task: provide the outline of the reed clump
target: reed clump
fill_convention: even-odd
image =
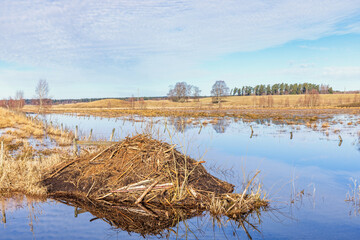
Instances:
[[[55,164],[59,163],[61,160],[60,156],[66,157],[69,151],[65,148],[57,148],[56,144],[51,148],[47,147],[43,142],[45,138],[49,137],[56,140],[58,146],[61,144],[70,144],[73,137],[71,132],[66,132],[60,131],[55,126],[48,125],[41,121],[27,116],[21,113],[12,111],[6,109],[0,108],[0,142],[1,146],[0,153],[0,194],[8,194],[17,192],[34,195],[46,195],[46,188],[39,182],[43,177],[43,173],[49,168]]]
[[[268,202],[253,194],[244,193],[240,194],[233,193],[234,185],[223,181],[209,174],[202,165],[203,161],[197,161],[177,151],[176,146],[154,139],[147,135],[138,134],[113,145],[94,154],[90,154],[61,163],[53,168],[47,173],[42,182],[46,186],[50,196],[86,197],[90,199],[105,201],[110,203],[147,204],[159,204],[163,206],[187,206],[209,210],[216,209],[212,204],[214,198],[228,212],[241,214],[259,206],[267,206]],[[221,210],[219,214],[225,214]]]
[[[35,160],[28,156],[33,154],[23,151],[19,154],[16,159],[10,155],[6,155],[0,163],[0,195],[7,194],[20,193],[34,195],[38,196],[42,196],[46,194],[46,189],[40,182],[46,169],[61,161],[60,154],[55,154],[36,160]]]

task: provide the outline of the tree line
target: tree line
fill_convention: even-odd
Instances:
[[[321,84],[303,83],[290,84],[284,83],[279,83],[271,85],[270,84],[266,85],[261,84],[254,87],[250,86],[234,87],[236,88],[231,89],[230,95],[244,96],[255,95],[289,95],[287,94],[295,95],[312,93],[329,94],[333,94],[333,88],[328,85]]]
[[[218,80],[213,85],[210,93],[211,93],[213,103],[219,103],[219,108],[223,97],[228,95],[247,96],[254,95],[258,96],[267,95],[285,95],[292,94],[290,95],[309,94],[313,95],[316,94],[333,94],[333,88],[328,85],[323,84],[301,83],[290,84],[284,83],[277,83],[272,85],[268,84],[268,85],[261,84],[254,87],[250,86],[235,87],[229,91],[229,89],[225,82],[226,81]],[[201,90],[197,87],[186,83],[187,82],[178,82],[174,86],[170,86],[170,89],[167,95],[169,99],[175,102],[185,102],[192,98],[192,99],[199,100]]]

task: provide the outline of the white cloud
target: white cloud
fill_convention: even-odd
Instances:
[[[203,58],[231,52],[256,50],[284,43],[296,39],[315,39],[339,31],[357,31],[352,22],[338,29],[339,23],[360,13],[360,0],[344,0],[294,1],[280,0],[271,2],[258,0],[250,1],[229,0],[185,1],[152,0],[122,1],[75,0],[53,1],[3,0],[0,4],[0,60],[40,65],[50,64],[77,65],[121,64],[151,56],[160,56],[164,58],[174,55],[188,60]]]
[[[16,87],[9,87],[10,83],[16,82],[31,97],[33,86],[39,78],[48,78],[54,97],[119,96],[128,96],[139,88],[147,88],[143,95],[165,95],[169,85],[179,81],[187,81],[200,87],[206,95],[212,82],[225,76],[234,83],[238,77],[238,72],[217,73],[199,67],[203,61],[230,53],[263,49],[299,39],[315,39],[335,34],[360,33],[359,23],[351,20],[360,15],[360,0],[307,0],[299,1],[277,0],[273,1],[257,0],[248,1],[240,0],[171,1],[167,0],[124,0],[120,1],[108,0],[50,0],[1,0],[0,8],[0,82],[2,86],[0,97],[5,97]],[[316,78],[313,65],[303,64],[273,74],[294,76],[295,81],[303,76]],[[21,66],[35,66],[35,70],[27,71],[16,69],[1,70],[1,62],[14,63]],[[72,85],[67,91],[65,82]],[[256,76],[258,82],[262,76]]]
[[[330,49],[326,47],[311,46],[303,45],[298,46],[303,49],[314,50],[321,51],[325,51]]]
[[[358,66],[354,66],[350,67],[327,67],[323,69],[322,77],[337,79],[342,80],[356,80],[360,82],[360,67]]]

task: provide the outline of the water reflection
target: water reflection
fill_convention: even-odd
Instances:
[[[230,121],[226,120],[228,119],[222,118],[221,119],[217,119],[212,123],[213,129],[214,129],[216,133],[225,133],[226,129],[230,126]]]
[[[20,209],[27,209],[27,215],[26,217],[28,222],[29,230],[35,239],[35,235],[34,226],[36,225],[38,217],[41,213],[39,210],[38,206],[42,204],[47,199],[42,198],[38,198],[28,197],[24,195],[18,195],[13,195],[10,197],[0,197],[1,217],[1,223],[5,226],[10,223],[8,220],[12,221],[13,219],[12,214],[8,214],[6,213],[17,211]]]
[[[230,183],[239,183],[238,175],[242,176],[243,171],[249,172],[258,169],[262,170],[264,187],[271,200],[271,206],[283,211],[275,217],[263,212],[261,218],[261,235],[244,221],[243,223],[253,238],[262,239],[311,239],[315,238],[330,239],[357,239],[360,233],[359,204],[345,203],[345,197],[348,187],[350,177],[357,178],[360,174],[360,164],[359,160],[360,146],[359,124],[349,126],[347,117],[334,118],[329,127],[325,128],[318,122],[303,126],[278,124],[274,121],[247,122],[230,120],[230,125],[226,124],[222,132],[221,121],[215,129],[213,119],[207,118],[201,119],[201,124],[194,125],[194,119],[191,124],[189,119],[173,118],[180,137],[174,138],[174,142],[184,139],[190,139],[193,148],[189,148],[189,155],[197,157],[207,152],[204,158],[207,168],[212,165],[219,166],[224,169],[234,169],[235,175],[226,174]],[[223,239],[225,234],[228,238],[237,238],[246,237],[246,231],[237,229],[241,224],[229,220],[228,225],[224,224],[229,217],[219,223],[205,212],[183,220],[172,219],[181,223],[162,231],[164,237],[170,230],[171,238],[176,238],[175,233],[184,238],[187,231],[185,226],[192,226],[191,231],[196,232],[198,238],[214,238],[213,222],[217,223],[217,239]],[[119,140],[136,130],[144,129],[147,124],[129,119],[103,119],[92,117],[82,118],[54,114],[49,118],[73,129],[78,125],[88,136],[90,129],[94,129],[94,136],[110,136],[112,129],[116,128]],[[65,221],[68,226],[70,221],[75,232],[82,227],[81,237],[88,233],[89,238],[98,238],[103,239],[108,232],[99,237],[96,232],[100,232],[108,228],[108,222],[96,220],[97,216],[89,216],[89,213],[79,214],[77,218],[73,218],[74,209],[67,206],[58,204],[47,209],[48,214],[58,210],[59,217],[54,218],[55,224]],[[154,118],[154,128],[158,127],[165,136],[164,125],[166,121],[172,134],[173,127],[170,118]],[[14,232],[9,231],[11,224],[7,223],[7,229],[1,232],[5,237],[10,235]],[[129,237],[126,231],[121,231],[124,239]],[[252,224],[256,221],[249,217],[245,219]],[[344,140],[339,148],[339,134]],[[6,220],[10,221],[10,214],[6,212]],[[349,218],[349,207],[353,208]],[[145,118],[146,122],[150,122],[151,118]],[[65,233],[56,236],[60,239]],[[151,234],[149,238],[157,238]],[[69,239],[73,236],[64,235]],[[248,138],[254,132],[253,138]],[[292,174],[295,168],[297,174]],[[52,220],[45,217],[45,221]],[[49,230],[43,228],[44,233]],[[356,115],[356,121],[360,120]],[[214,175],[224,178],[215,173]],[[68,215],[62,216],[69,211]]]
[[[187,207],[167,207],[150,204],[132,205],[109,204],[108,202],[84,198],[61,198],[46,201],[34,199],[19,195],[15,197],[0,199],[1,215],[1,223],[7,227],[7,231],[1,233],[1,238],[9,239],[16,234],[17,238],[49,239],[55,236],[59,239],[80,238],[104,239],[105,235],[110,236],[115,234],[127,238],[135,233],[144,238],[189,239],[212,239],[225,238],[252,239],[255,233],[256,238],[261,234],[260,227],[262,222],[261,217],[265,210],[254,210],[245,214],[229,216],[215,216],[202,209]],[[99,225],[112,226],[106,233],[99,231]],[[64,232],[60,229],[69,229]],[[27,223],[28,227],[23,228]]]
[[[356,216],[360,215],[360,187],[358,181],[358,179],[352,178],[350,178],[349,189],[348,193],[347,191],[345,202],[346,202],[350,205],[349,216]]]
[[[171,125],[173,125],[176,131],[180,133],[184,133],[188,130],[192,128],[192,123],[193,123],[191,118],[181,117],[171,117],[169,118]]]
[[[213,224],[213,228],[223,229],[231,225],[232,231],[223,231],[225,239],[228,234],[239,236],[243,235],[252,240],[251,232],[255,231],[261,233],[259,229],[261,222],[261,211],[258,209],[241,215],[225,216],[212,216],[202,209],[185,207],[166,207],[162,205],[144,204],[131,205],[111,204],[105,201],[99,201],[87,199],[72,198],[60,199],[55,200],[75,208],[74,215],[76,217],[82,213],[89,212],[93,217],[88,221],[93,222],[97,220],[101,220],[107,223],[116,231],[125,231],[129,233],[137,233],[143,237],[155,236],[165,238],[196,238],[203,237],[204,234],[209,235],[208,229],[204,229],[204,225],[209,224]],[[198,217],[196,223],[193,221],[194,217]]]
[[[70,206],[75,207],[75,218],[80,213],[87,212],[91,213],[95,218],[90,219],[90,222],[100,219],[107,223],[115,229],[120,229],[129,232],[138,233],[142,236],[155,235],[163,236],[164,231],[175,226],[179,222],[193,217],[202,215],[203,211],[196,209],[179,208],[173,207],[165,208],[164,206],[148,205],[139,204],[135,205],[115,204],[110,204],[105,201],[99,201],[83,199],[68,198],[66,199],[55,199],[58,201]]]

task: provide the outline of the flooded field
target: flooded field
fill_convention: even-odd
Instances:
[[[30,238],[43,239],[55,238],[60,239],[76,238],[83,239],[157,238],[222,239],[244,238],[263,239],[356,239],[360,234],[360,189],[358,183],[360,179],[360,132],[359,115],[339,115],[331,119],[300,125],[286,125],[264,120],[253,122],[244,122],[240,119],[224,118],[193,119],[189,118],[148,118],[136,117],[106,118],[51,114],[43,117],[47,122],[74,131],[77,126],[80,139],[88,139],[91,133],[92,140],[108,140],[114,128],[114,141],[120,140],[129,135],[146,132],[157,138],[176,144],[178,150],[196,159],[205,161],[204,165],[212,175],[236,185],[236,192],[240,191],[245,183],[260,169],[260,173],[256,180],[260,183],[270,202],[270,208],[248,216],[239,221],[230,220],[226,217],[218,219],[205,212],[194,212],[188,214],[181,210],[174,210],[176,216],[168,221],[159,219],[159,228],[155,235],[145,233],[140,230],[126,228],[111,217],[97,216],[94,211],[87,212],[77,206],[72,206],[53,200],[39,200],[18,196],[2,199],[0,205],[2,212],[2,222],[0,239]],[[117,211],[111,208],[106,210],[109,213]]]

